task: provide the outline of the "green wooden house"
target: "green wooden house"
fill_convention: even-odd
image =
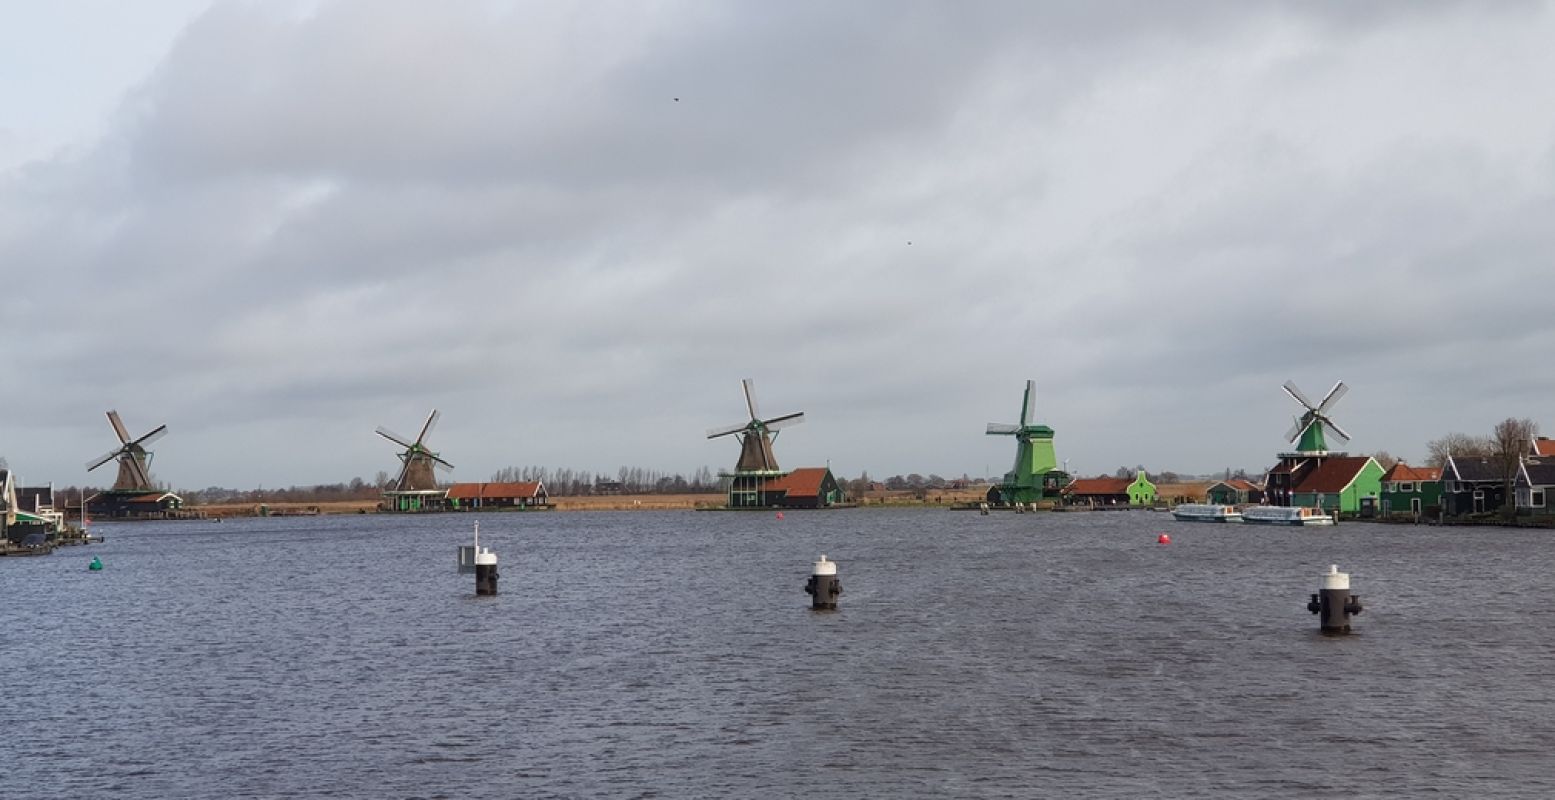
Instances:
[[[1264,496],[1262,488],[1248,480],[1240,478],[1232,478],[1212,484],[1206,491],[1206,498],[1208,503],[1216,505],[1241,505],[1261,503]]]
[[[1133,483],[1129,484],[1127,490],[1130,505],[1141,506],[1153,505],[1157,498],[1156,486],[1146,478],[1145,472],[1141,469]]]
[[[1401,462],[1387,470],[1381,479],[1379,511],[1383,515],[1413,517],[1437,514],[1441,504],[1442,488],[1440,467],[1412,467]]]
[[[1334,456],[1326,459],[1302,479],[1292,490],[1290,505],[1312,507],[1331,512],[1336,509],[1343,513],[1360,513],[1363,499],[1370,498],[1373,503],[1380,497],[1382,476],[1385,472],[1375,459],[1368,456]]]

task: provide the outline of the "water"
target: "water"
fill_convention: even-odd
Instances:
[[[1555,615],[1546,593],[1548,532],[1351,525],[1309,530],[1179,523],[1148,512],[977,516],[974,512],[853,510],[821,513],[576,513],[481,515],[483,540],[502,556],[501,595],[479,599],[453,562],[475,516],[367,516],[99,526],[107,543],[29,559],[0,559],[5,612],[0,637],[0,797],[194,797],[930,797],[1546,797],[1555,795]],[[1304,604],[1330,562],[1348,570],[1366,608],[1350,637],[1322,637]],[[811,613],[802,586],[821,552],[838,562],[845,591],[839,612]],[[107,569],[87,572],[93,554]]]

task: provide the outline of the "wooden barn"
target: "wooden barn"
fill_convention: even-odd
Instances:
[[[828,467],[797,469],[787,473],[738,473],[727,476],[729,481],[728,507],[733,508],[824,508],[844,503],[844,493]]]
[[[1128,505],[1130,501],[1129,489],[1134,481],[1123,478],[1102,477],[1078,479],[1073,480],[1063,489],[1063,495],[1066,505]]]
[[[1263,488],[1248,480],[1240,478],[1232,478],[1212,484],[1206,491],[1207,502],[1216,505],[1242,505],[1262,503],[1264,498]]]
[[[159,519],[174,515],[182,509],[183,499],[171,492],[154,490],[141,492],[106,491],[86,498],[89,517],[127,519]]]
[[[1370,456],[1334,456],[1324,459],[1320,465],[1308,473],[1293,488],[1290,505],[1317,508],[1330,512],[1337,510],[1343,513],[1357,513],[1362,511],[1363,500],[1369,497],[1372,504],[1378,502],[1383,471],[1380,465]]]
[[[548,495],[541,481],[482,483],[455,483],[447,491],[447,507],[454,510],[549,509]]]
[[[1455,516],[1493,512],[1502,508],[1506,503],[1506,487],[1498,465],[1488,458],[1478,457],[1449,457],[1442,468],[1442,505],[1445,515]]]

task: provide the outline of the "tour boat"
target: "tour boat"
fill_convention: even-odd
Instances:
[[[1225,523],[1230,522],[1241,522],[1242,514],[1235,506],[1204,504],[1179,504],[1172,509],[1173,516],[1180,521],[1211,522]]]
[[[1320,509],[1294,506],[1267,506],[1262,505],[1246,507],[1242,513],[1242,522],[1251,524],[1302,526],[1322,526],[1335,524],[1334,518],[1328,513]]]

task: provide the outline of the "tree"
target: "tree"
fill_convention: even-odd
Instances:
[[[1401,460],[1393,456],[1387,450],[1380,450],[1370,455],[1385,471],[1391,468]]]
[[[1515,502],[1514,485],[1531,441],[1538,431],[1537,424],[1528,418],[1507,418],[1496,425],[1490,438],[1491,451],[1489,456],[1496,467],[1501,478],[1504,492],[1504,513],[1510,516],[1515,513]]]
[[[1488,456],[1491,451],[1490,439],[1455,432],[1438,439],[1430,441],[1427,445],[1427,466],[1440,467],[1444,465],[1448,457],[1479,457]]]

